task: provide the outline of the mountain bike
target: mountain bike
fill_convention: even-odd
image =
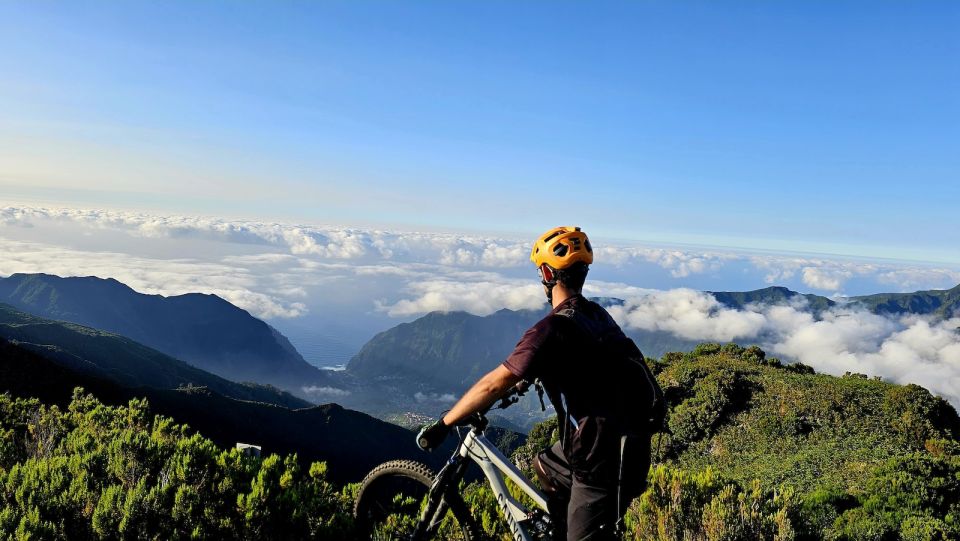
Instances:
[[[354,512],[358,525],[370,539],[415,541],[435,539],[454,539],[477,541],[483,538],[482,532],[458,491],[471,460],[479,466],[491,488],[511,534],[516,541],[549,540],[553,535],[545,497],[496,446],[483,435],[489,423],[485,415],[494,405],[459,423],[464,429],[452,455],[438,474],[427,466],[413,460],[396,460],[387,462],[375,468],[364,478],[355,501]],[[505,477],[511,480],[536,506],[530,510],[512,496],[506,485]],[[517,402],[527,390],[527,386],[519,386],[498,402],[497,408],[505,408]],[[542,402],[543,388],[535,383]]]

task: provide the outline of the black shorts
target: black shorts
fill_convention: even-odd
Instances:
[[[541,465],[556,490],[551,507],[551,512],[556,523],[562,522],[555,517],[566,504],[566,539],[570,541],[613,539],[613,529],[632,499],[643,491],[650,462],[649,438],[645,438],[632,445],[623,466],[643,475],[630,476],[633,480],[625,489],[622,495],[618,495],[618,471],[612,471],[599,475],[576,475],[570,468],[559,443],[537,455]]]

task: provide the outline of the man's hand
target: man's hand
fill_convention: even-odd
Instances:
[[[443,443],[451,431],[451,427],[447,426],[441,418],[433,423],[422,428],[417,436],[417,445],[423,450],[431,450],[437,447]]]

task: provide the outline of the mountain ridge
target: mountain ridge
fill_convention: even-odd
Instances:
[[[191,385],[209,387],[226,396],[238,399],[272,403],[295,407],[310,407],[311,403],[269,386],[236,383],[207,372],[122,336],[73,323],[51,320],[20,311],[8,305],[0,303],[0,338],[16,343],[69,369],[108,379],[129,387],[145,386],[171,389]]]
[[[216,295],[200,293],[166,296],[140,293],[113,278],[83,277],[63,277],[42,273],[30,274],[18,273],[0,280],[0,300],[22,311],[46,318],[67,321],[121,335],[202,369],[232,380],[246,380],[272,384],[295,390],[305,382],[321,384],[327,381],[325,372],[307,363],[286,338],[276,329]]]
[[[852,301],[876,313],[885,314],[903,314],[910,313],[914,314],[931,315],[941,318],[947,318],[960,316],[960,284],[950,289],[944,290],[925,290],[908,293],[882,293],[862,296],[852,297]]]

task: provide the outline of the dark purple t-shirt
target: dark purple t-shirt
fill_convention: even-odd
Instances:
[[[560,439],[564,454],[575,476],[585,482],[602,484],[615,482],[620,462],[621,438],[628,419],[622,400],[624,371],[623,354],[642,359],[642,355],[603,307],[579,295],[566,300],[528,330],[503,364],[511,373],[528,381],[539,378],[556,410],[560,429]]]
[[[603,358],[597,337],[626,339],[620,328],[604,308],[580,295],[575,295],[562,303],[526,332],[503,364],[513,374],[527,381],[541,380],[559,416],[571,415],[575,424],[584,416],[611,416],[611,389],[616,373],[609,359]],[[579,313],[576,321],[568,315],[572,311]]]

